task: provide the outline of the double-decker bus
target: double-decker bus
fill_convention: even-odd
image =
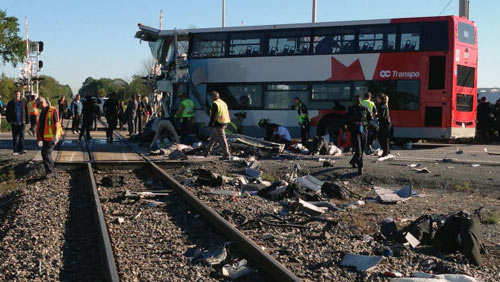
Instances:
[[[217,90],[232,111],[247,111],[247,119],[243,122],[245,134],[259,134],[257,123],[260,119],[265,118],[287,127],[294,136],[299,136],[297,114],[293,107],[293,98],[298,97],[308,106],[311,119],[312,134],[322,135],[336,129],[343,121],[344,108],[351,106],[355,95],[363,95],[369,91],[375,95],[380,92],[388,94],[395,139],[444,139],[473,137],[475,133],[478,48],[475,23],[464,18],[453,16],[434,17],[272,25],[244,27],[209,28],[181,30],[159,30],[139,24],[139,30],[135,37],[149,42],[153,55],[162,65],[162,75],[157,82],[159,89],[173,93],[188,91],[198,107],[197,120],[202,123],[209,118],[204,110],[210,102],[208,92]]]

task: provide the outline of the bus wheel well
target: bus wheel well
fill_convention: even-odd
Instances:
[[[317,127],[317,135],[320,136],[324,136],[324,135],[332,133],[332,134],[336,134],[339,128],[342,124],[343,122],[343,118],[341,115],[335,114],[329,114],[321,119]]]

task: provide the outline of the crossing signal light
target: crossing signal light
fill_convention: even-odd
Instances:
[[[38,62],[38,69],[44,68],[43,67],[43,62],[44,61],[40,60]]]
[[[39,41],[38,44],[38,52],[42,52],[44,48],[44,44],[43,41]]]

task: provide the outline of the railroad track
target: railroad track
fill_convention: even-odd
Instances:
[[[260,270],[256,274],[259,279],[268,278],[278,281],[299,281],[299,278],[282,265],[265,251],[192,193],[146,156],[139,154],[143,161],[139,162],[115,161],[98,162],[94,159],[91,146],[86,141],[85,148],[87,157],[84,162],[67,163],[63,166],[68,169],[79,169],[85,171],[84,177],[87,189],[91,196],[92,211],[99,233],[98,237],[102,268],[107,281],[131,280],[140,276],[148,280],[163,280],[171,264],[177,265],[190,273],[204,273],[205,269],[195,266],[187,266],[178,261],[172,263],[173,256],[157,251],[161,249],[168,253],[168,247],[164,244],[172,238],[180,238],[178,242],[169,242],[172,248],[189,248],[183,244],[196,242],[197,247],[207,250],[213,248],[213,242],[231,241],[236,250],[236,257],[249,259],[249,265]],[[149,208],[148,204],[159,205],[152,200],[146,203],[140,199],[134,205],[127,204],[126,188],[137,190],[136,192],[156,193],[149,188],[151,182],[168,190],[158,198],[167,206],[159,210]],[[125,188],[107,187],[102,183],[105,177],[123,177]],[[168,203],[179,203],[179,199],[184,202],[181,214]],[[125,139],[117,130],[115,134],[121,142]],[[181,234],[170,234],[178,229],[182,229]],[[194,279],[195,277],[178,277],[178,279]],[[155,238],[155,240],[145,241],[140,238]],[[182,234],[190,234],[186,240]],[[209,234],[199,237],[205,231]],[[157,216],[166,212],[166,216]],[[204,226],[202,230],[196,225]],[[141,226],[145,228],[141,233]],[[178,255],[180,249],[176,249]]]

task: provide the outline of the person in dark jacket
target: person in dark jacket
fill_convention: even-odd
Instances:
[[[131,136],[135,134],[136,132],[136,118],[138,103],[135,95],[133,95],[127,105],[126,111],[125,114],[127,120],[128,130],[129,131],[128,135]]]
[[[111,143],[113,142],[113,132],[116,128],[118,121],[119,107],[119,103],[117,99],[116,100],[116,95],[115,93],[111,93],[109,99],[103,104],[104,112],[108,126],[106,131],[107,139],[108,142]]]
[[[492,123],[491,122],[493,115],[492,108],[491,104],[487,101],[486,97],[482,97],[479,102],[479,104],[477,110],[477,128],[480,130],[483,141],[487,144],[490,144],[491,140],[491,127]]]
[[[301,129],[301,141],[303,145],[307,147],[308,145],[310,126],[310,118],[309,118],[307,106],[301,101],[299,97],[295,97],[294,100],[295,105],[298,115],[298,122]]]
[[[346,114],[346,120],[348,124],[351,135],[351,142],[354,154],[350,162],[353,168],[357,168],[359,174],[363,174],[363,153],[366,147],[367,129],[368,124],[372,118],[369,110],[365,107],[361,105],[361,97],[358,95],[356,95],[354,101],[354,105],[350,107]]]
[[[143,116],[145,113],[145,106],[139,94],[138,94],[134,97],[136,97],[136,103],[137,103],[135,120],[136,132],[138,134],[140,134],[142,132],[143,128]]]
[[[85,138],[88,140],[92,139],[90,135],[90,132],[94,118],[94,97],[88,96],[87,96],[83,104],[82,116],[82,127],[80,132],[79,139]]]
[[[58,101],[59,114],[59,118],[61,125],[63,125],[64,115],[65,114],[68,107],[68,104],[66,100],[65,96],[62,96]]]
[[[7,105],[6,116],[7,122],[11,123],[12,130],[13,144],[13,155],[17,155],[26,153],[24,148],[25,128],[26,124],[29,120],[27,103],[25,99],[21,97],[20,91],[14,91],[14,97]]]
[[[495,131],[496,129],[498,139],[500,140],[500,97],[496,102],[494,106],[493,112],[495,123]]]
[[[390,152],[390,137],[391,125],[389,109],[388,103],[389,99],[388,96],[382,93],[379,93],[377,99],[378,104],[377,105],[377,111],[378,115],[377,116],[379,125],[378,134],[378,140],[383,151],[382,157],[387,156]]]
[[[118,114],[118,119],[119,127],[120,131],[123,131],[123,127],[125,119],[125,108],[124,103],[123,101],[119,101]]]

